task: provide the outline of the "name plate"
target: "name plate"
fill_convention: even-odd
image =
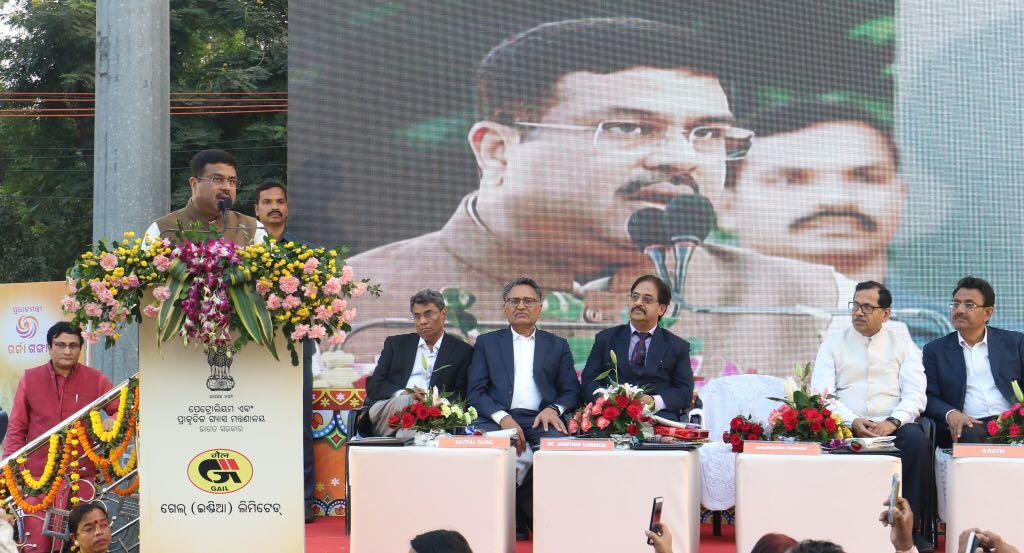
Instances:
[[[438,439],[438,447],[443,448],[490,448],[505,449],[510,447],[511,443],[509,437],[499,437],[477,436],[465,435],[467,436],[443,436]]]
[[[1024,458],[1024,446],[1018,445],[996,444],[954,444],[953,451],[953,456],[957,458],[976,457],[999,458]]]
[[[561,438],[542,438],[540,445],[540,450],[559,451],[614,451],[614,442],[609,439],[583,439]]]
[[[743,441],[743,453],[758,454],[789,455],[819,455],[821,452],[820,444],[805,442],[756,441]]]

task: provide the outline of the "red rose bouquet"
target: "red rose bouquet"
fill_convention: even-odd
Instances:
[[[441,432],[450,431],[469,426],[477,417],[477,410],[473,407],[467,407],[465,402],[451,403],[447,398],[449,394],[441,394],[435,386],[432,390],[428,390],[425,399],[415,402],[389,418],[388,423],[391,428],[413,430],[419,432]]]
[[[786,398],[767,398],[784,403],[780,407],[772,411],[768,418],[772,439],[777,440],[781,438],[798,441],[815,442],[827,445],[831,440],[840,440],[852,437],[852,432],[838,413],[833,413],[827,406],[827,392],[818,395],[809,390],[805,383],[797,387],[793,380],[786,378]],[[810,369],[810,364],[796,370],[798,380],[805,382]]]
[[[742,452],[743,448],[743,442],[747,440],[767,440],[763,426],[759,423],[754,421],[748,416],[735,416],[730,423],[730,429],[723,433],[723,441],[732,445],[732,451],[736,453]]]
[[[601,396],[577,410],[569,421],[569,433],[573,435],[583,434],[593,436],[627,435],[638,438],[653,436],[653,413],[651,407],[639,399],[645,393],[643,388],[629,384],[619,384],[617,377],[617,362],[615,351],[610,351],[613,368],[597,376],[597,380],[602,380],[615,373],[608,387],[595,390]]]
[[[994,420],[987,422],[988,441],[996,443],[1013,444],[1024,444],[1024,396],[1018,383],[1014,381],[1012,385],[1017,401],[1010,409],[1002,413]]]

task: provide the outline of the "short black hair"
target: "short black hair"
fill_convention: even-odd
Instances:
[[[100,511],[109,518],[108,511],[102,501],[96,500],[97,501],[82,502],[72,510],[68,516],[68,529],[69,533],[76,534],[78,531],[78,527],[82,519],[89,513],[96,510]]]
[[[285,201],[287,201],[287,188],[283,183],[276,181],[266,181],[257,187],[254,192],[255,203],[259,204],[261,193],[269,189],[278,188],[282,190],[285,197]]]
[[[845,553],[842,547],[832,542],[823,540],[805,540],[798,543],[789,549],[789,553]]]
[[[657,298],[658,304],[667,305],[672,301],[672,294],[671,289],[663,280],[656,276],[651,274],[647,274],[641,276],[634,281],[630,289],[631,294],[635,290],[637,286],[644,282],[651,282],[656,288],[658,292]]]
[[[879,298],[878,301],[880,307],[884,309],[891,308],[892,300],[891,292],[882,284],[876,281],[868,280],[870,281],[858,282],[855,288],[855,293],[861,291],[866,290],[877,289]]]
[[[722,41],[703,36],[692,30],[665,23],[636,18],[588,18],[545,23],[508,38],[491,50],[481,62],[476,75],[476,107],[478,120],[488,120],[508,125],[518,120],[536,121],[555,103],[554,86],[565,75],[576,72],[608,74],[639,67],[686,70],[696,74],[714,76],[725,87],[723,72],[725,52],[717,44]]]
[[[459,532],[450,530],[435,530],[418,535],[410,541],[411,548],[417,553],[473,553],[468,542]]]
[[[81,328],[73,325],[71,323],[64,321],[60,321],[49,328],[46,335],[47,343],[48,347],[52,347],[54,338],[62,334],[71,334],[77,336],[81,346],[84,343]]]
[[[415,305],[432,304],[440,310],[446,309],[446,303],[442,294],[432,289],[424,289],[419,291],[410,298],[410,312]]]
[[[199,152],[191,159],[190,166],[191,176],[197,178],[202,177],[206,166],[210,164],[227,164],[237,169],[237,163],[235,157],[227,151],[219,149],[207,149]]]
[[[990,283],[980,277],[966,276],[959,280],[956,287],[953,292],[953,297],[962,288],[978,290],[982,294],[984,301],[983,307],[994,307],[995,303],[995,294],[994,289]]]
[[[528,277],[519,277],[507,283],[503,289],[502,294],[502,302],[507,301],[508,295],[513,287],[521,285],[527,285],[532,287],[537,294],[539,300],[543,300],[543,295],[541,287],[532,279]]]

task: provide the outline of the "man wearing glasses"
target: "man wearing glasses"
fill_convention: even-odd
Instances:
[[[940,447],[951,447],[952,442],[981,443],[988,437],[987,425],[1017,402],[1012,387],[1013,381],[1024,386],[1024,336],[1019,332],[1004,330],[986,325],[994,313],[995,295],[992,285],[979,277],[966,276],[958,282],[949,305],[951,321],[956,331],[928,343],[924,348],[923,359],[927,380],[927,405],[925,413],[938,424],[938,443]]]
[[[453,392],[452,401],[466,398],[467,373],[474,349],[459,339],[443,332],[448,313],[444,299],[439,292],[427,289],[418,292],[409,299],[412,320],[416,328],[416,333],[391,336],[386,339],[375,369],[366,382],[366,404],[374,436],[394,436],[400,429],[391,428],[388,422],[390,418],[415,402],[423,400],[428,390],[436,386],[440,392]]]
[[[857,283],[853,300],[849,304],[853,326],[844,331],[830,335],[820,346],[811,379],[811,386],[815,391],[830,394],[830,408],[849,423],[855,437],[866,438],[893,436],[902,460],[902,490],[919,522],[928,498],[926,487],[931,481],[928,476],[933,467],[929,442],[921,426],[915,421],[925,408],[925,377],[921,353],[903,326],[887,326],[892,300],[891,294],[885,286],[875,281]],[[918,531],[914,536],[919,552],[934,550]]]
[[[229,209],[225,210],[222,217],[218,202],[234,203],[239,185],[237,177],[237,164],[233,155],[223,150],[209,149],[198,152],[190,162],[191,175],[189,182],[192,194],[185,207],[157,219],[145,232],[149,239],[169,238],[173,241],[179,224],[186,230],[190,229],[193,223],[199,223],[201,230],[207,230],[212,222],[223,237],[241,246],[261,242],[266,234],[264,225],[254,218]]]
[[[604,330],[598,333],[581,378],[582,402],[596,400],[596,390],[609,384],[612,374],[601,381],[596,377],[613,367],[610,351],[616,352],[618,381],[643,387],[647,393],[640,399],[656,410],[658,416],[677,421],[690,406],[693,389],[693,377],[691,368],[689,343],[657,325],[666,313],[671,301],[671,290],[665,282],[653,275],[643,275],[634,282],[628,297],[629,323]]]
[[[66,322],[58,322],[48,330],[46,336],[51,360],[43,365],[26,370],[19,383],[13,400],[8,430],[3,442],[3,456],[8,457],[97,399],[113,387],[110,381],[102,372],[79,362],[83,343],[82,330]],[[26,543],[34,544],[37,548],[27,547],[27,551],[50,551],[51,540],[42,533],[42,519],[25,516]],[[47,462],[48,448],[45,444],[26,456],[24,467],[36,475],[42,474]],[[84,459],[80,461],[86,465],[83,480],[95,473],[90,461]],[[118,407],[116,400],[103,407],[109,415],[115,415]],[[62,502],[66,502],[68,495],[62,492],[58,497],[63,497]],[[28,498],[33,504],[42,497]],[[58,504],[54,508],[63,509],[66,505]]]
[[[717,206],[723,193],[727,161],[744,157],[753,133],[734,126],[727,96],[719,77],[721,53],[716,41],[670,25],[638,19],[583,19],[544,24],[503,41],[484,58],[477,72],[477,120],[467,136],[480,172],[479,189],[465,197],[445,226],[437,232],[378,248],[351,258],[352,266],[381,280],[386,293],[378,300],[358,305],[364,321],[400,310],[398,298],[419,286],[454,287],[477,296],[515,274],[529,273],[553,293],[544,318],[580,326],[559,332],[571,338],[581,357],[589,350],[594,333],[580,323],[602,326],[623,322],[622,300],[636,274],[651,273],[651,263],[632,241],[626,227],[632,215],[643,208],[663,209],[675,196],[700,193]],[[686,288],[689,302],[705,306],[803,306],[832,311],[840,304],[839,278],[832,269],[717,245],[705,245],[692,255]],[[699,338],[713,377],[728,363],[751,369],[788,369],[794,360],[812,355],[828,318],[698,313],[677,320],[680,335]],[[372,353],[387,331],[380,328],[351,337],[345,348],[358,356]],[[476,304],[472,313],[481,323],[501,320],[497,308]],[[786,283],[801,281],[799,289]]]

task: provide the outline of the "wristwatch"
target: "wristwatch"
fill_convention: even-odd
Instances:
[[[900,420],[894,417],[891,416],[884,419],[888,422],[892,423],[895,427],[897,429],[901,428],[902,423]]]

